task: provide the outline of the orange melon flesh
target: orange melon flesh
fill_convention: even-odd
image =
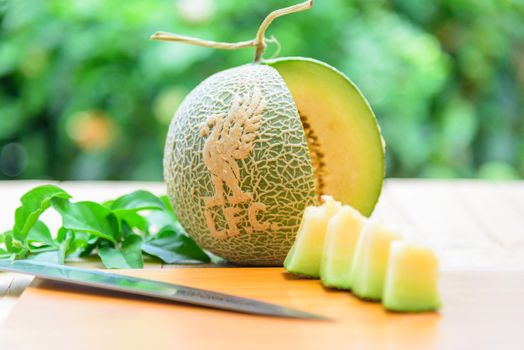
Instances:
[[[392,311],[405,312],[412,312],[433,311],[438,309],[440,305],[440,300],[438,292],[438,260],[433,251],[429,248],[423,245],[402,241],[392,243],[390,252],[384,292],[383,299],[383,304],[385,308]]]
[[[340,203],[336,202],[329,196],[323,196],[324,204],[318,207],[312,206],[308,206],[304,212],[303,218],[294,243],[285,260],[284,266],[287,271],[292,273],[315,278],[320,276],[320,268],[327,226],[330,219],[340,208]]]
[[[328,194],[344,204],[349,204],[367,217],[371,214],[381,191],[384,174],[384,145],[376,119],[368,103],[355,85],[341,72],[323,62],[304,58],[284,58],[265,62],[278,71],[284,80],[292,95],[302,120],[317,180],[317,191],[319,195]]]
[[[351,282],[350,278],[352,263],[359,236],[365,220],[363,216],[356,210],[348,206],[343,206],[330,220],[328,224],[321,267],[321,280],[324,286],[342,289],[351,289]]]

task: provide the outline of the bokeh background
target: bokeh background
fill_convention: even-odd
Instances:
[[[148,41],[148,36],[158,29],[219,41],[251,40],[264,16],[272,10],[299,2],[295,0],[248,1],[242,0],[0,0],[0,179],[52,178],[59,179],[161,180],[162,176],[162,150],[169,121],[184,96],[198,83],[215,72],[252,60],[253,50],[222,51],[179,44]],[[388,147],[388,176],[400,177],[515,179],[524,177],[524,2],[520,0],[448,0],[432,1],[398,0],[383,1],[317,0],[313,10],[277,19],[269,30],[282,44],[281,56],[300,55],[324,60],[346,73],[364,92],[378,116]],[[271,56],[275,47],[269,47],[266,56]]]

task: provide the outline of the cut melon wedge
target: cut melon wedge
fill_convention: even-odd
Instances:
[[[285,269],[289,272],[310,277],[319,277],[320,273],[320,268],[327,226],[330,219],[340,208],[341,204],[335,201],[329,196],[323,196],[324,204],[318,207],[312,206],[308,206],[304,213],[303,218],[294,243],[285,260],[284,265]]]
[[[438,260],[433,251],[429,248],[423,245],[402,241],[392,243],[390,251],[383,298],[383,304],[385,308],[392,311],[405,312],[412,312],[433,311],[438,309],[440,305],[440,300],[438,290]]]
[[[402,235],[397,231],[387,227],[381,223],[376,221],[369,221],[363,228],[357,247],[352,268],[351,277],[352,289],[354,294],[362,298],[370,300],[381,300],[383,293],[391,242],[401,239]]]
[[[284,80],[292,95],[300,116],[308,144],[318,195],[330,195],[336,200],[352,206],[366,216],[371,214],[381,191],[384,174],[384,143],[375,117],[367,101],[355,85],[341,72],[327,64],[313,59],[297,57],[291,57],[266,61],[265,63],[275,68]]]
[[[352,263],[359,236],[365,220],[363,216],[356,210],[349,206],[344,206],[330,219],[327,230],[321,266],[321,279],[323,284],[328,287],[332,287],[340,289],[351,289],[351,284],[350,279]]]

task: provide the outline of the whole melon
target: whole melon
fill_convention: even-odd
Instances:
[[[367,216],[371,213],[380,193],[384,174],[384,144],[375,118],[367,102],[352,82],[336,69],[316,60],[300,58],[284,58],[245,65],[217,73],[204,81],[188,94],[176,112],[169,129],[164,154],[164,174],[169,196],[176,214],[188,234],[203,248],[231,262],[246,265],[281,266],[294,240],[305,207],[317,203],[320,195],[330,195],[340,202],[350,204]]]

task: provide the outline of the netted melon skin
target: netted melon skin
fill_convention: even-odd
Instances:
[[[164,175],[170,199],[177,216],[189,235],[203,248],[229,261],[244,265],[281,266],[294,240],[304,208],[316,202],[315,182],[307,144],[296,106],[283,80],[275,69],[267,66],[253,64],[230,69],[211,76],[194,89],[184,100],[175,114],[169,129],[164,154]],[[231,121],[233,99],[244,99],[254,106],[249,111],[258,110],[259,117],[254,116],[254,122],[241,128]],[[243,197],[235,200],[232,188],[236,183],[243,193]],[[234,173],[235,163],[238,168],[231,187],[223,180]],[[218,134],[219,129],[222,135],[205,149],[206,140]],[[236,144],[243,145],[242,152],[230,150]],[[223,186],[223,196],[217,196],[217,187]],[[251,103],[258,97],[259,103]],[[243,118],[240,113],[236,121]]]

